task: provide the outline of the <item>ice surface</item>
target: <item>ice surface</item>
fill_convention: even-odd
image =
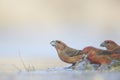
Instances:
[[[9,73],[5,73],[1,72],[0,75],[0,80],[120,80],[120,72],[105,72],[89,71],[73,70],[72,69],[56,68],[49,68],[51,69],[42,70],[32,71],[28,72],[24,71]]]

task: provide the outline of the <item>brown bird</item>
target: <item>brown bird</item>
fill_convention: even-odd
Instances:
[[[111,56],[113,59],[120,60],[120,46],[118,44],[111,40],[106,40],[100,44],[101,47],[105,47],[108,51],[111,51],[115,54],[111,54]]]
[[[78,64],[81,60],[81,56],[82,52],[83,51],[75,49],[68,46],[63,42],[59,40],[54,40],[56,41],[51,41],[50,44],[55,47],[56,50],[60,59],[65,62],[73,65],[70,67],[74,68],[77,64],[78,66]]]
[[[90,46],[86,47],[81,51],[88,56],[86,58],[89,60],[91,64],[98,64],[101,66],[97,69],[101,69],[105,67],[109,64],[110,64],[110,63],[112,60],[109,54],[112,54],[112,52],[105,50],[100,49]]]

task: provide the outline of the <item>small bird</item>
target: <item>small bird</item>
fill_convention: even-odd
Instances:
[[[111,57],[116,60],[120,60],[120,46],[118,44],[111,40],[106,40],[100,44],[101,47],[105,47],[108,51],[111,51],[115,54],[111,54]]]
[[[75,49],[68,46],[63,42],[59,40],[53,40],[55,41],[51,41],[50,44],[54,47],[55,47],[56,50],[60,59],[65,62],[73,65],[72,66],[68,68],[75,68],[75,66],[77,66],[81,60],[81,56],[82,52],[83,51]]]
[[[86,57],[90,62],[92,64],[98,64],[101,66],[97,68],[99,69],[97,70],[104,68],[109,64],[110,64],[110,63],[112,60],[109,54],[112,54],[112,52],[105,50],[101,50],[103,49],[96,48],[92,46],[87,46],[89,47],[85,47],[82,51],[84,55],[85,54],[88,56]]]

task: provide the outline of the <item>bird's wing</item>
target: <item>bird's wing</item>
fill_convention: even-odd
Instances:
[[[116,48],[112,51],[115,52],[116,54],[120,54],[120,46]]]
[[[63,53],[64,54],[65,54],[70,57],[77,56],[77,55],[81,55],[81,50],[78,50],[70,48],[66,48]]]
[[[113,52],[106,50],[98,50],[97,53],[97,55],[108,55],[113,54]]]

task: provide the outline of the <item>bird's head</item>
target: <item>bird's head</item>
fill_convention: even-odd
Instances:
[[[106,40],[99,45],[102,47],[107,47],[105,48],[112,47],[117,47],[118,46],[114,41],[110,40]]]
[[[51,45],[57,49],[63,50],[67,45],[63,42],[59,40],[54,40],[50,42]]]

